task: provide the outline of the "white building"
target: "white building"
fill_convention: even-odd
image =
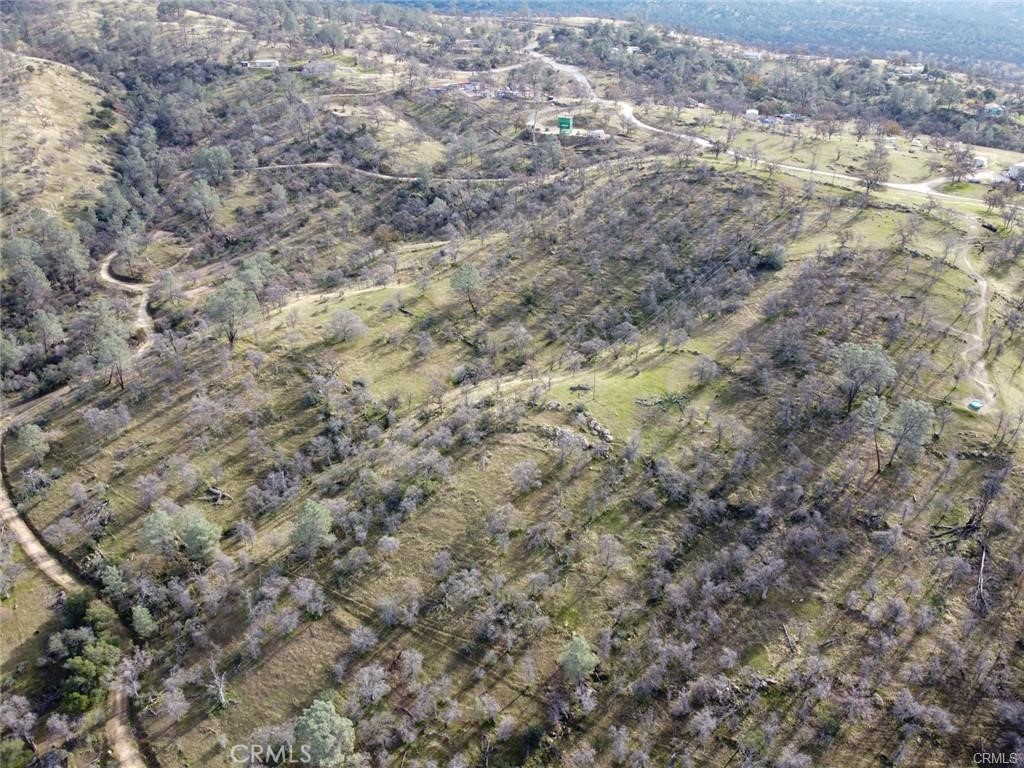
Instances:
[[[249,61],[244,61],[240,62],[243,67],[261,69],[274,69],[279,68],[280,64],[279,59],[256,59]]]
[[[903,64],[891,65],[891,69],[897,74],[903,76],[917,76],[923,74],[924,70],[924,65],[919,63],[914,63],[912,64]]]
[[[759,110],[755,108],[750,108],[745,111],[745,116],[747,119],[756,120],[759,116]]]

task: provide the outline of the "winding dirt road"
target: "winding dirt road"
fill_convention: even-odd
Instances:
[[[155,333],[154,321],[148,309],[149,292],[153,283],[135,283],[124,281],[114,276],[110,271],[111,263],[116,256],[116,252],[110,252],[99,265],[98,278],[100,282],[116,289],[137,297],[139,301],[136,314],[136,324],[145,331],[145,338],[141,345],[135,350],[132,356],[133,361],[141,358],[153,344]]]
[[[653,133],[691,142],[695,146],[705,149],[712,147],[712,142],[702,137],[666,130],[640,120],[635,114],[635,106],[628,102],[612,100],[600,97],[596,93],[585,72],[578,66],[561,62],[545,54],[530,49],[529,54],[558,71],[570,75],[579,83],[585,94],[585,101],[612,107],[624,120],[637,127]],[[970,203],[974,205],[982,205],[981,201],[974,198],[938,192],[932,188],[946,180],[940,177],[923,182],[911,183],[883,182],[881,186],[885,188],[942,200]],[[860,177],[798,166],[775,163],[773,167],[786,172],[807,174],[811,176],[859,183],[863,182]],[[742,160],[750,160],[748,156],[728,149],[724,154]]]
[[[523,51],[556,70],[572,77],[583,91],[583,101],[610,107],[625,121],[642,130],[688,142],[695,147],[706,149],[713,147],[713,142],[703,137],[664,129],[643,121],[637,117],[632,103],[599,97],[585,72],[578,66],[558,61],[550,56],[536,51],[535,43]],[[309,161],[305,162],[268,164],[247,169],[243,172],[255,172],[303,168],[344,169],[367,178],[404,183],[416,182],[420,177],[365,170],[341,161]],[[933,188],[946,181],[941,177],[922,182],[913,183],[883,182],[881,186],[888,189],[947,201],[981,205],[981,201],[973,198],[938,192]],[[773,167],[784,172],[858,184],[863,183],[860,177],[788,164],[774,163]],[[455,183],[495,183],[524,181],[523,177],[434,177],[434,180]],[[741,160],[752,160],[749,156],[727,149],[723,154]],[[490,71],[499,72],[519,68],[521,63]],[[539,114],[535,111],[530,124],[536,124]]]
[[[86,586],[52,556],[18,512],[7,491],[7,479],[5,475],[0,485],[0,523],[11,535],[35,566],[62,591],[67,592]],[[112,683],[108,692],[108,718],[105,724],[105,732],[110,749],[120,768],[147,768],[140,751],[132,729],[127,698],[119,685]],[[109,267],[116,253],[111,253],[100,262],[98,273],[98,281],[139,298],[137,321],[146,331],[146,339],[133,353],[132,359],[137,360],[145,354],[153,344],[154,322],[148,311],[148,284],[134,284],[119,280],[110,273]],[[37,414],[49,407],[70,390],[66,385],[41,397],[5,410],[0,422],[0,442],[10,427],[29,422]]]
[[[971,256],[972,241],[962,245],[959,255],[965,270],[977,284],[978,296],[972,311],[975,331],[967,333],[967,342],[960,356],[967,367],[970,381],[977,387],[980,393],[979,399],[987,406],[993,405],[997,398],[997,391],[992,381],[984,355],[986,331],[986,321],[988,312],[990,289],[990,282],[978,269]],[[977,230],[977,225],[972,221],[969,225],[969,233],[974,234]]]

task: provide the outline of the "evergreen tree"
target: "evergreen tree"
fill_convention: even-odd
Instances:
[[[307,559],[314,557],[320,549],[333,543],[335,538],[331,531],[331,515],[327,508],[318,502],[307,499],[298,515],[291,536],[291,542],[296,554],[300,557]]]
[[[563,651],[559,659],[563,671],[567,678],[575,684],[579,684],[587,679],[593,672],[597,666],[599,660],[597,656],[591,649],[586,639],[578,635],[574,635]]]
[[[347,756],[353,752],[355,737],[354,728],[351,721],[339,715],[331,702],[323,699],[317,699],[296,719],[294,731],[294,746],[297,751],[307,747],[313,765],[323,768],[334,768],[345,764]]]

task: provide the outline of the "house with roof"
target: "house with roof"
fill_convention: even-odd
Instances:
[[[254,60],[244,60],[240,62],[243,67],[258,69],[278,69],[280,65],[279,59],[256,59]]]
[[[889,71],[894,74],[897,80],[913,80],[919,78],[924,74],[925,66],[920,63],[892,63],[888,65]]]
[[[990,117],[998,117],[1005,114],[1005,108],[1000,104],[993,102],[986,103],[983,108],[983,115]]]

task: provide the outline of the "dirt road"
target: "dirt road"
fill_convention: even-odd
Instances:
[[[597,103],[611,107],[626,121],[635,126],[653,133],[688,141],[701,148],[710,148],[713,142],[701,137],[662,129],[642,121],[635,114],[635,106],[628,102],[611,100],[598,97],[587,76],[580,67],[558,61],[534,50],[529,50],[530,54],[556,70],[570,75],[579,83],[585,94],[585,101]],[[881,186],[890,189],[942,200],[970,203],[981,206],[982,202],[973,198],[937,192],[933,188],[947,180],[943,176],[922,182],[911,183],[884,182]],[[804,173],[816,177],[860,183],[859,177],[792,165],[775,163],[774,168],[791,173]],[[730,150],[723,154],[743,160],[751,159],[741,153]]]
[[[105,725],[105,732],[110,749],[120,768],[147,768],[139,750],[130,723],[130,718],[128,708],[128,700],[121,688],[115,685],[110,688],[108,695],[108,709],[109,715]]]
[[[253,172],[300,168],[321,169],[343,169],[360,176],[386,181],[409,183],[418,181],[420,177],[416,176],[397,175],[357,168],[347,163],[339,161],[312,161],[306,162],[271,164],[253,167],[247,170]],[[502,177],[441,177],[431,176],[432,181],[451,183],[494,183],[522,181],[522,178],[514,176]]]
[[[0,485],[0,521],[36,567],[61,590],[66,592],[78,589],[84,586],[75,576],[64,568],[47,550],[18,512],[7,491],[6,475]],[[108,718],[104,730],[111,750],[120,768],[146,768],[132,730],[126,697],[119,686],[112,684],[108,692]],[[149,285],[129,283],[119,280],[110,273],[109,268],[115,254],[111,253],[99,264],[98,281],[139,297],[138,322],[146,331],[146,339],[133,353],[133,360],[140,358],[153,344],[154,324],[147,308]],[[0,421],[0,441],[8,428],[31,421],[32,417],[46,409],[69,391],[69,386],[64,386],[41,397],[6,410]]]
[[[967,368],[970,381],[975,385],[979,394],[978,398],[987,406],[993,405],[997,398],[997,392],[990,375],[984,353],[986,345],[986,321],[989,307],[990,285],[989,281],[978,269],[971,256],[972,242],[967,242],[960,250],[958,256],[967,272],[975,282],[978,288],[978,296],[972,311],[974,330],[966,334],[968,340],[960,356]],[[974,235],[978,225],[972,221],[969,225],[969,234]]]
[[[136,324],[145,330],[145,338],[142,344],[133,352],[133,360],[141,358],[153,344],[155,329],[154,321],[148,310],[148,298],[152,283],[136,283],[124,281],[114,276],[110,271],[110,266],[117,253],[112,251],[100,262],[98,273],[98,280],[102,283],[139,298],[136,316]]]
[[[76,589],[81,585],[48,553],[16,510],[5,488],[0,490],[0,518],[4,527],[12,536],[32,562],[60,589],[66,592]]]

